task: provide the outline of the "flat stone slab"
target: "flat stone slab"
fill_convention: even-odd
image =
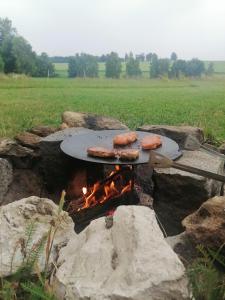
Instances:
[[[222,183],[220,182],[187,172],[171,168],[164,169],[155,169],[153,177],[155,185],[154,196],[154,207],[159,218],[169,235],[174,235],[178,234],[182,231],[182,227],[181,223],[182,219],[194,211],[206,200],[216,195],[220,195]],[[177,162],[215,173],[224,174],[224,163],[221,159],[201,151],[183,151],[183,155]]]
[[[179,146],[180,146],[183,150],[185,142],[188,136],[190,135],[194,137],[201,143],[204,141],[204,134],[202,129],[197,127],[187,126],[180,126],[160,125],[143,125],[136,130],[139,130],[149,132],[166,136],[172,139],[177,142]]]

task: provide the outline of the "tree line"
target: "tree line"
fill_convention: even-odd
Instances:
[[[119,57],[119,55],[115,52],[110,52],[112,53],[99,57],[83,53],[81,54],[77,54],[73,57],[68,57],[68,77],[98,77],[98,62],[105,62],[105,77],[110,78],[120,78],[122,71],[122,63],[125,63],[127,77],[138,77],[142,75],[143,71],[141,70],[140,63],[146,61],[149,67],[149,78],[155,78],[166,77],[170,78],[191,77],[199,77],[204,74],[208,76],[213,75],[214,71],[213,63],[210,63],[206,69],[204,63],[204,62],[196,58],[186,61],[187,60],[178,59],[177,55],[174,51],[169,58],[158,58],[157,54],[153,53],[143,54],[134,56],[132,52],[125,55],[124,59]]]
[[[31,46],[23,37],[18,34],[16,29],[12,26],[12,22],[7,18],[0,18],[0,72],[3,72],[7,74],[12,73],[25,74],[30,76],[39,77],[51,77],[55,75],[54,66],[47,54],[45,53],[38,55],[33,51]]]
[[[33,50],[31,46],[22,36],[18,34],[16,29],[12,26],[12,22],[8,19],[0,18],[0,72],[24,74],[36,77],[51,77],[56,76],[53,63],[60,62],[64,62],[68,63],[68,77],[98,77],[99,71],[99,62],[105,63],[105,77],[110,78],[120,78],[122,71],[122,62],[126,67],[126,77],[137,77],[141,76],[143,72],[140,66],[141,62],[147,62],[149,77],[154,78],[166,77],[171,78],[180,78],[181,76],[192,77],[199,77],[203,74],[212,75],[214,71],[212,62],[205,68],[204,62],[196,58],[186,61],[178,58],[175,52],[172,53],[170,58],[160,58],[154,53],[143,54],[143,53],[134,55],[131,51],[122,58],[115,52],[98,56],[83,53],[75,55],[71,57],[65,57],[59,56],[50,58],[45,52],[38,56]]]

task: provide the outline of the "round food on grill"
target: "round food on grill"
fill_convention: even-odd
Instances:
[[[118,152],[119,159],[122,160],[128,160],[132,161],[137,159],[139,156],[139,150],[137,149],[124,149],[126,150],[122,150]]]
[[[114,150],[105,148],[103,147],[89,147],[87,150],[87,152],[89,156],[105,158],[115,158],[116,154],[116,152]]]
[[[161,136],[154,135],[156,136],[146,136],[142,139],[141,144],[143,150],[152,150],[157,148],[162,145],[162,141],[160,137]]]
[[[113,138],[113,143],[114,145],[123,146],[127,145],[136,141],[138,137],[137,133],[135,132],[125,132],[125,133],[117,135]]]

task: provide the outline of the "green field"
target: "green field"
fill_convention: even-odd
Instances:
[[[152,80],[148,79],[130,80],[126,79],[114,80],[101,78],[97,79],[70,79],[66,78],[40,79],[21,77],[10,78],[5,76],[0,77],[0,136],[13,136],[17,133],[33,126],[42,124],[49,125],[59,125],[60,121],[61,113],[66,110],[90,112],[112,116],[119,119],[131,128],[135,128],[140,125],[147,124],[185,124],[203,127],[208,135],[211,135],[222,141],[225,140],[225,76],[219,75],[210,79],[192,80]]]
[[[58,77],[68,77],[68,64],[66,63],[54,63],[55,67],[56,73]],[[213,61],[214,68],[215,74],[225,74],[225,61]],[[147,62],[141,62],[140,65],[140,67],[142,71],[142,77],[147,78],[149,78],[149,63]],[[105,75],[105,63],[99,63],[99,77],[103,78]],[[126,68],[125,63],[122,63],[122,72],[121,77],[125,77],[125,72]],[[210,62],[211,61],[205,61],[205,66],[207,67]]]

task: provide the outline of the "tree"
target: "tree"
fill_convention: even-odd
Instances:
[[[68,73],[69,77],[98,77],[98,62],[96,57],[91,55],[82,53],[83,54],[76,54],[74,57],[70,58],[69,62]]]
[[[186,65],[186,73],[185,75],[187,76],[200,77],[205,70],[205,67],[203,62],[196,58],[191,59],[193,60],[187,62]]]
[[[151,62],[152,57],[152,53],[148,53],[146,56],[146,60],[149,62]]]
[[[164,75],[168,76],[169,71],[169,67],[170,63],[169,64],[169,59],[165,58],[166,59],[159,59],[158,62],[158,74],[162,76],[166,76]]]
[[[153,54],[152,55],[150,67],[150,78],[157,78],[159,75],[159,66],[158,57],[155,53]]]
[[[33,74],[31,74],[35,77],[54,77],[55,75],[55,73],[54,66],[50,60],[50,59],[46,53],[42,53],[41,55],[36,57],[35,68],[35,70]]]
[[[15,67],[13,71],[16,73],[23,73],[27,75],[32,75],[35,73],[36,63],[36,54],[32,51],[32,47],[31,46],[23,37],[19,36],[15,36],[12,40],[12,54],[15,60]]]
[[[174,52],[172,52],[170,60],[171,58],[172,61],[176,61],[177,59],[177,54]]]
[[[16,59],[14,55],[13,54],[12,48],[13,44],[12,41],[12,37],[8,36],[7,36],[2,40],[1,47],[1,55],[3,59],[4,63],[4,71],[7,75],[7,73],[11,73],[15,71],[16,65]]]
[[[144,62],[145,60],[145,54],[143,53],[136,55],[136,59],[140,61],[140,62]]]
[[[212,76],[214,73],[214,64],[211,62],[210,62],[206,70],[206,75],[208,76]]]
[[[107,55],[106,66],[105,72],[105,76],[108,78],[119,78],[121,73],[122,69],[121,61],[117,53],[113,52],[111,52],[111,53]]]
[[[15,36],[16,34],[16,29],[12,27],[12,23],[8,18],[2,19],[4,18],[0,18],[0,47],[1,47],[3,40],[10,36],[11,37]]]
[[[0,73],[4,71],[4,62],[1,55],[0,56]]]
[[[126,74],[130,77],[137,76],[141,75],[140,63],[138,59],[135,59],[131,56],[130,56],[127,61],[126,64]]]

